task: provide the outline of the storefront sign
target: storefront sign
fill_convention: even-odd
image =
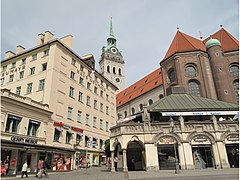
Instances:
[[[194,138],[194,141],[197,142],[204,142],[208,140],[207,138],[199,136],[199,137]]]
[[[229,141],[239,141],[239,138],[236,134],[235,136],[233,135],[231,136],[230,136],[226,139]]]
[[[25,65],[21,65],[23,66],[18,66],[20,67],[13,68],[10,70],[2,73],[1,76],[4,77],[6,75],[12,74],[21,70],[24,70],[25,69]]]
[[[38,140],[31,138],[22,137],[18,136],[11,136],[11,141],[18,142],[26,143],[31,144],[37,144]]]
[[[54,125],[54,126],[61,127],[63,127],[63,123],[61,122],[56,122],[55,120]]]
[[[63,128],[66,129],[70,129],[71,126],[67,125],[68,124],[63,124]]]
[[[72,130],[76,132],[83,133],[83,129],[77,128],[75,127],[71,127]]]
[[[180,115],[185,116],[195,116],[210,115],[235,115],[237,114],[238,116],[239,112],[237,111],[208,111],[210,112],[204,111],[200,111],[198,112],[168,112],[162,113],[162,116],[182,116]]]

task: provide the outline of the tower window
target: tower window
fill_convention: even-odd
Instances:
[[[121,73],[121,69],[119,67],[119,75],[123,75]]]
[[[239,102],[239,84],[238,80],[233,82],[234,92],[237,99],[237,102]]]
[[[131,111],[132,115],[135,114],[135,108],[132,108]]]
[[[113,67],[113,73],[116,74],[116,69],[117,68]]]
[[[191,65],[187,65],[185,68],[185,75],[188,77],[196,77],[197,73],[196,74],[196,69],[194,65],[190,64]]]
[[[149,99],[149,105],[153,104],[153,100],[151,99]]]
[[[168,77],[170,81],[170,83],[173,83],[176,79],[176,73],[173,68],[168,74]]]
[[[230,74],[234,77],[238,77],[239,75],[239,66],[236,64],[234,64],[230,66],[229,69]]]
[[[110,68],[111,67],[107,66],[107,72],[110,73]]]

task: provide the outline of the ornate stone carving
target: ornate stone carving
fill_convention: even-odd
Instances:
[[[175,144],[176,143],[176,139],[174,137],[170,136],[163,136],[158,140],[158,144]]]

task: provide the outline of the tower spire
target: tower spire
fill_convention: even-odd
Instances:
[[[109,36],[113,38],[116,38],[114,36],[112,22],[112,15],[110,18],[110,32]]]

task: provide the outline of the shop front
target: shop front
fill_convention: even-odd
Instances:
[[[237,134],[231,134],[225,138],[225,144],[228,160],[229,164],[231,168],[239,168],[239,135]]]
[[[80,150],[76,152],[75,165],[75,166],[77,169],[80,168],[84,168],[86,165],[85,161],[86,159],[86,150]]]

